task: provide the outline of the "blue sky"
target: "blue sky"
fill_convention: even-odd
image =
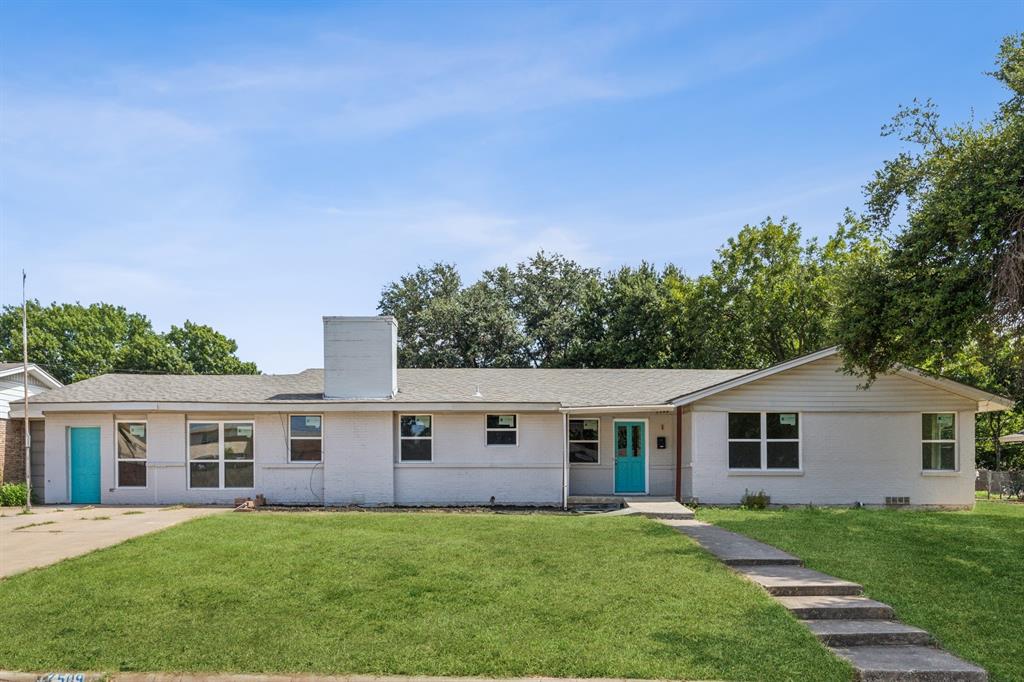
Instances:
[[[1024,27],[1024,3],[553,3],[131,3],[5,2],[0,11],[0,302],[20,303],[20,268],[29,270],[30,295],[45,301],[112,302],[148,314],[160,331],[187,318],[212,325],[239,341],[240,355],[272,373],[321,366],[321,315],[373,313],[382,286],[423,263],[454,261],[470,280],[484,268],[521,259],[543,247],[605,269],[642,261],[674,262],[692,275],[704,272],[719,245],[744,224],[787,214],[813,236],[831,231],[846,206],[861,207],[861,185],[901,146],[878,132],[900,103],[931,96],[949,121],[990,114],[1003,93],[983,72],[991,69],[1001,35]]]

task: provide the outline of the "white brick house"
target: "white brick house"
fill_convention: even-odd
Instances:
[[[666,496],[717,504],[737,504],[745,490],[765,490],[776,504],[880,504],[896,500],[914,505],[969,507],[974,503],[974,413],[1012,407],[1010,400],[908,368],[879,378],[867,391],[842,371],[836,349],[827,349],[763,370],[450,369],[397,369],[393,318],[328,317],[324,318],[325,367],[291,375],[223,376],[106,375],[47,392],[32,401],[45,416],[45,499],[51,503],[228,503],[238,496],[264,495],[270,503],[314,505],[565,505],[577,496]]]

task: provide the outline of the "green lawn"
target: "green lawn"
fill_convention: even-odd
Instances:
[[[899,618],[934,633],[944,647],[989,669],[992,681],[1024,680],[1024,504],[979,501],[974,512],[927,512],[913,511],[798,509],[782,511],[754,511],[708,508],[699,510],[699,518],[768,542],[804,558],[810,567],[863,584],[868,596],[893,605]]]
[[[399,513],[257,513],[208,517],[0,582],[0,669],[361,673],[500,676],[517,675],[754,680],[849,680],[851,669],[819,646],[809,633],[755,586],[740,579],[672,529],[639,517]]]

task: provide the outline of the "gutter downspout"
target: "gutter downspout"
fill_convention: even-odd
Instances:
[[[562,479],[562,506],[563,510],[568,510],[569,473],[568,446],[568,414],[563,411],[563,456]]]
[[[675,493],[676,501],[682,503],[681,494],[681,480],[682,474],[681,470],[682,462],[682,407],[676,407],[676,425],[675,444],[676,448]]]

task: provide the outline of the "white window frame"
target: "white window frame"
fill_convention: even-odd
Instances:
[[[148,463],[149,463],[148,450],[148,420],[144,418],[142,419],[119,419],[115,420],[114,438],[115,464],[115,488],[130,490],[132,489],[139,490],[145,489],[149,487]],[[136,486],[122,485],[120,481],[120,461],[138,463],[140,460],[136,458],[123,458],[120,456],[119,441],[119,426],[122,424],[144,424],[146,431],[146,454],[145,458],[141,460],[144,464],[146,472],[146,484],[143,486]]]
[[[803,473],[803,456],[802,439],[804,431],[803,426],[803,412],[788,410],[745,411],[741,410],[735,410],[726,413],[726,427],[727,445],[726,452],[727,468],[730,473]],[[734,468],[728,465],[729,453],[728,443],[753,442],[760,443],[760,468]],[[760,438],[751,439],[729,438],[728,433],[728,415],[758,413],[760,417]],[[794,468],[768,468],[767,459],[768,443],[775,443],[796,442],[798,446],[798,466]],[[778,414],[797,414],[798,438],[792,439],[768,438],[767,433],[767,413]]]
[[[601,421],[600,417],[595,416],[593,417],[570,417],[566,425],[567,431],[566,437],[570,452],[572,443],[593,443],[597,445],[597,461],[593,462],[571,462],[571,452],[567,453],[570,466],[599,466],[601,462],[601,449],[600,445],[601,439]],[[569,433],[571,433],[571,421],[585,421],[590,420],[597,421],[597,440],[574,440],[569,437]]]
[[[936,469],[925,469],[923,466],[923,459],[922,454],[919,450],[919,457],[921,460],[921,472],[926,475],[943,474],[950,474],[960,472],[959,461],[959,433],[958,416],[957,412],[943,411],[941,412],[920,412],[919,429],[923,421],[924,415],[952,415],[953,419],[954,435],[953,439],[927,439],[921,438],[921,445],[932,443],[952,443],[954,446],[954,469],[948,469],[938,468]]]
[[[436,424],[434,414],[430,413],[400,413],[398,417],[399,453],[399,463],[424,464],[433,462],[433,435]],[[431,440],[430,459],[426,460],[408,460],[404,459],[402,449],[402,440]],[[426,437],[420,436],[403,436],[401,432],[401,423],[402,417],[430,417],[430,431],[431,435]]]
[[[485,437],[485,447],[494,448],[515,448],[519,447],[519,433],[520,417],[518,413],[488,413],[484,415]],[[513,416],[515,420],[515,428],[511,429],[503,428],[488,428],[487,421],[490,416],[494,416],[498,417],[505,416]],[[515,443],[511,444],[491,444],[487,442],[487,433],[494,432],[510,433],[515,433]]]
[[[186,421],[186,463],[187,489],[201,491],[228,490],[252,490],[256,488],[255,448],[256,442],[255,421],[248,419],[194,419]],[[218,460],[192,460],[190,456],[190,427],[194,424],[218,424]],[[251,459],[240,459],[224,460],[225,449],[224,428],[226,423],[241,425],[249,425],[252,430],[253,454]],[[251,463],[253,467],[253,485],[245,487],[226,487],[224,483],[226,467],[224,462],[233,463]],[[193,487],[191,483],[191,463],[214,462],[218,462],[218,487]]]
[[[323,414],[313,413],[296,413],[287,415],[288,423],[288,448],[287,459],[289,464],[310,465],[322,464],[324,456],[323,440],[324,438],[324,418]],[[292,459],[292,449],[291,445],[293,440],[315,440],[320,441],[321,445],[320,450],[320,458],[316,460],[296,460]],[[291,421],[292,417],[320,417],[320,436],[293,436],[291,430]]]

